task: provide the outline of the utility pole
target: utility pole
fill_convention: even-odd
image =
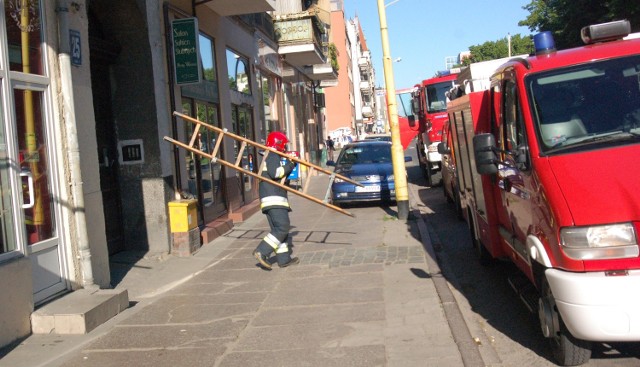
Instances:
[[[404,161],[404,152],[401,144],[398,117],[395,88],[392,64],[393,64],[390,53],[387,26],[384,0],[378,0],[378,8],[380,23],[383,57],[383,62],[388,109],[389,121],[391,128],[391,136],[392,144],[391,148],[396,195],[396,199],[398,210],[398,219],[404,220],[408,219],[409,207],[407,180],[406,171]]]

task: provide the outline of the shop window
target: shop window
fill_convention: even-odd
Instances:
[[[247,58],[236,53],[233,50],[227,49],[226,55],[228,71],[229,89],[246,94],[251,94],[251,83],[249,71],[249,63]]]

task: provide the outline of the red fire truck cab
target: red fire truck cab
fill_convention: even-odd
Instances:
[[[418,117],[419,129],[417,137],[417,151],[419,163],[427,180],[427,185],[432,186],[440,181],[437,175],[441,170],[441,156],[437,149],[438,143],[442,142],[442,129],[444,124],[447,119],[447,99],[446,94],[454,85],[460,69],[455,68],[444,71],[439,71],[435,77],[429,79],[423,80],[421,84],[416,85],[413,96],[414,100],[412,105],[414,112]]]
[[[516,287],[532,309],[537,310],[543,335],[549,339],[556,362],[562,365],[577,365],[589,361],[592,342],[640,341],[640,140],[640,39],[621,40],[631,29],[628,21],[620,21],[585,27],[581,33],[586,46],[556,52],[550,32],[535,35],[536,55],[513,59],[495,69],[487,90],[469,93],[449,103],[448,109],[453,145],[456,157],[461,205],[469,225],[473,241],[482,260],[509,258],[529,281]]]

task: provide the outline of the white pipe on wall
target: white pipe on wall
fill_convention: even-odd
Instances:
[[[72,210],[74,215],[82,278],[82,287],[89,289],[99,288],[94,281],[90,247],[88,237],[85,212],[84,193],[80,164],[80,155],[76,122],[75,109],[71,70],[69,35],[69,23],[68,19],[69,9],[69,0],[58,0],[57,6],[59,37],[58,42],[62,101],[62,105],[67,145],[67,157],[69,162],[71,193],[73,204]]]

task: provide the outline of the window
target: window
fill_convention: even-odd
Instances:
[[[213,40],[205,35],[200,34],[199,39],[200,55],[201,59],[202,71],[203,79],[207,81],[213,82],[217,81],[217,77],[215,65],[215,56]]]
[[[42,48],[45,44],[42,37],[40,5],[38,0],[31,0],[27,1],[4,1],[7,36],[9,47],[10,70],[31,74],[35,74],[44,75],[43,62],[43,50]],[[23,59],[26,54],[28,60]],[[26,7],[23,12],[22,6]]]
[[[432,113],[446,111],[447,106],[446,97],[445,93],[450,90],[453,86],[453,81],[446,81],[426,86],[426,90],[427,108],[428,113]]]
[[[519,145],[526,144],[524,127],[517,97],[517,88],[515,82],[509,80],[505,82],[504,95],[503,115],[506,138],[505,142],[506,144],[505,148],[509,151],[515,151]]]
[[[405,117],[413,115],[411,105],[412,95],[409,91],[405,93],[396,94],[397,98],[397,112],[399,117]]]
[[[234,90],[246,94],[251,94],[251,84],[248,58],[237,54],[232,49],[227,49],[226,54],[228,73],[229,86],[231,90]]]

